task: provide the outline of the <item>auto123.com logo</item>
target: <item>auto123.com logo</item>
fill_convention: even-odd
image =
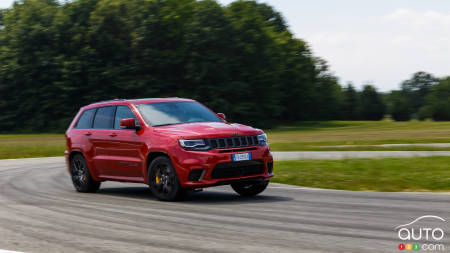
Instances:
[[[442,242],[445,236],[444,228],[442,228],[446,221],[446,220],[438,216],[430,215],[426,215],[420,217],[409,223],[397,226],[395,229],[399,238],[402,242],[397,246],[400,251],[406,250],[407,251],[411,250],[416,251],[422,250],[425,251],[445,251],[445,246]]]

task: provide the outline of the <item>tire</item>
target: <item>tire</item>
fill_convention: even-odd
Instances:
[[[173,201],[181,199],[184,194],[184,190],[181,186],[177,175],[173,165],[169,157],[161,156],[154,159],[150,164],[148,168],[149,174],[148,176],[149,186],[152,193],[157,199],[164,201]]]
[[[242,196],[253,196],[257,195],[262,192],[266,189],[269,183],[269,179],[265,181],[259,182],[248,182],[231,184],[231,186],[235,192]]]
[[[101,182],[95,181],[91,176],[86,162],[84,158],[81,154],[77,154],[70,160],[70,169],[72,182],[75,188],[79,192],[92,193],[97,191],[100,188]]]

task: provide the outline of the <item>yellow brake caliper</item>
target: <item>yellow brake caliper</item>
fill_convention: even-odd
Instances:
[[[157,169],[155,180],[156,184],[160,184],[159,183],[161,179],[159,175],[160,175],[160,168],[158,168],[158,171]]]

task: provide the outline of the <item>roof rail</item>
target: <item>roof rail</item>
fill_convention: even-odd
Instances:
[[[190,98],[174,97],[162,97],[164,98],[158,97],[160,98],[157,97],[153,98],[140,98],[128,99],[125,100],[129,101],[136,101],[149,100],[153,100],[168,99],[188,99]]]
[[[109,102],[120,101],[124,101],[127,99],[109,99],[111,100],[106,100],[95,102],[88,105],[90,105],[102,103]]]
[[[95,102],[88,105],[92,105],[102,103],[108,102],[123,101],[132,101],[149,100],[166,99],[186,99],[188,98],[172,97],[169,97],[165,98],[146,98],[128,99],[117,99],[119,98],[107,100]]]

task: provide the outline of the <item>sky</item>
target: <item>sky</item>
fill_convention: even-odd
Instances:
[[[315,55],[324,59],[329,63],[330,69],[339,79],[342,84],[352,83],[357,87],[370,83],[377,87],[379,91],[387,91],[398,88],[402,81],[410,78],[414,72],[425,71],[440,77],[450,75],[450,0],[331,0],[258,0],[272,6],[283,15],[295,37],[305,40],[309,45]],[[11,6],[13,0],[0,0],[0,8],[5,8]],[[233,0],[217,0],[224,5],[230,4]]]
[[[283,15],[295,36],[306,41],[315,55],[324,59],[329,63],[330,69],[339,79],[342,84],[353,83],[357,88],[369,83],[375,85],[381,92],[399,88],[402,81],[408,79],[417,71],[425,71],[441,77],[450,75],[450,0],[338,0],[259,0],[272,6]],[[223,4],[230,4],[232,0],[218,0]]]

